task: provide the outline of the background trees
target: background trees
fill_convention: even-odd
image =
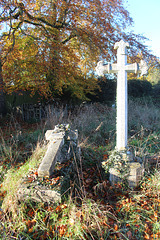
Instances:
[[[63,93],[66,89],[71,93],[70,95],[83,99],[97,87],[97,80],[93,74],[93,70],[99,57],[104,59],[113,60],[114,56],[113,47],[115,42],[122,38],[127,41],[132,45],[131,54],[132,58],[138,56],[139,49],[145,56],[150,56],[146,46],[142,44],[144,38],[127,32],[127,26],[133,23],[128,12],[124,7],[123,0],[56,0],[22,0],[21,2],[13,0],[0,0],[1,43],[2,48],[3,78],[5,83],[6,91],[10,92],[17,90],[31,90],[32,93],[38,91],[45,96],[52,96]]]
[[[4,114],[6,111],[5,101],[4,94],[4,84],[2,74],[2,68],[1,55],[0,57],[0,114]]]

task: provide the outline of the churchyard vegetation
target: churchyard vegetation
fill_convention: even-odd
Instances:
[[[142,98],[135,100],[129,100],[129,139],[128,146],[135,156],[143,160],[145,164],[145,172],[144,177],[136,189],[130,189],[122,184],[118,184],[111,186],[108,180],[108,174],[102,167],[102,162],[107,161],[110,153],[115,147],[116,129],[116,109],[100,103],[89,104],[85,103],[66,114],[63,109],[53,109],[49,118],[38,123],[25,123],[14,116],[6,117],[5,122],[1,122],[0,163],[0,235],[1,239],[113,239],[127,239],[131,240],[156,239],[160,239],[160,199],[159,195],[160,187],[160,176],[159,172],[160,162],[159,148],[160,144],[160,111],[158,106],[148,99]],[[37,168],[46,150],[46,144],[43,138],[46,129],[53,129],[55,125],[64,122],[69,123],[72,129],[78,129],[79,135],[79,144],[81,148],[81,159],[72,159],[63,165],[62,168],[76,164],[75,172],[70,178],[70,186],[66,195],[61,203],[37,203],[28,199],[22,202],[16,201],[16,193],[22,177],[27,175],[30,182],[37,178]],[[52,179],[45,177],[42,180],[45,185],[51,185]]]
[[[97,81],[93,71],[100,57],[108,61],[113,60],[116,52],[113,49],[114,43],[123,37],[132,47],[130,51],[130,57],[140,61],[142,56],[138,55],[140,51],[148,59],[156,59],[148,50],[147,46],[143,44],[145,37],[128,32],[127,28],[133,21],[130,17],[129,12],[125,9],[124,2],[119,0],[111,1],[107,0],[103,1],[59,0],[49,2],[45,0],[32,1],[28,0],[23,0],[19,2],[12,0],[8,2],[5,0],[0,0],[0,12],[1,34],[0,42],[1,54],[1,61],[3,73],[3,79],[5,90],[8,94],[14,91],[24,91],[29,90],[33,93],[37,92],[46,97],[53,98],[58,94],[62,94],[65,90],[71,95],[83,99],[97,87]]]

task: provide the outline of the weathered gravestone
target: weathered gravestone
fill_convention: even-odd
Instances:
[[[142,72],[146,74],[147,69],[146,64],[144,60],[142,60],[140,65],[136,63],[131,64],[127,64],[127,48],[129,48],[129,44],[122,40],[119,42],[115,43],[114,49],[117,49],[117,63],[113,64],[108,64],[104,65],[102,61],[98,62],[96,69],[97,73],[100,75],[102,75],[106,73],[117,73],[117,122],[116,129],[117,133],[116,142],[116,150],[123,153],[124,152],[123,156],[127,159],[125,160],[130,160],[130,174],[128,179],[129,181],[129,185],[132,186],[136,186],[141,178],[143,172],[143,168],[140,163],[134,162],[131,156],[132,156],[127,150],[128,128],[128,105],[127,82],[127,73],[138,73]],[[119,180],[119,174],[116,168],[111,168],[110,171],[110,179],[113,184]]]
[[[24,177],[17,193],[17,198],[19,201],[23,201],[27,199],[31,199],[37,202],[60,202],[61,200],[62,185],[64,185],[63,181],[66,179],[62,178],[58,187],[57,186],[51,190],[41,184],[41,178],[51,177],[55,169],[57,162],[62,163],[66,162],[73,157],[79,157],[78,136],[78,130],[71,130],[68,124],[62,124],[57,126],[52,130],[48,130],[45,135],[45,138],[48,143],[47,150],[43,159],[38,169],[38,175],[36,179],[32,182],[28,181],[28,176]],[[54,176],[53,179],[54,181]],[[67,188],[67,183],[66,186]]]
[[[74,131],[69,128],[69,124],[63,124],[55,126],[54,130],[48,130],[45,135],[45,139],[49,142],[47,151],[38,169],[38,176],[41,177],[48,176],[52,175],[54,169],[57,162],[61,163],[66,161],[66,160],[70,159],[73,152],[74,150],[75,154],[78,152],[78,148],[77,144],[78,138],[78,131],[76,130]]]

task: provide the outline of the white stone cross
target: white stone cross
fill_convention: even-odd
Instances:
[[[99,75],[103,75],[105,73],[116,73],[118,74],[117,79],[117,128],[117,132],[116,147],[118,151],[124,150],[127,148],[128,128],[128,104],[127,83],[127,72],[130,73],[137,73],[142,71],[142,68],[140,71],[139,66],[137,63],[129,64],[127,64],[127,48],[129,48],[129,44],[121,40],[120,42],[116,42],[113,49],[117,49],[117,63],[115,64],[110,64],[110,63],[106,65],[103,64],[103,61],[98,62],[96,69],[96,70]]]

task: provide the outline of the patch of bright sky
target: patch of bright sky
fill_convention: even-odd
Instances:
[[[145,42],[148,47],[148,49],[152,50],[152,53],[156,55],[156,56],[160,58],[160,0],[125,0],[125,6],[129,12],[131,17],[133,18],[134,23],[132,28],[130,29],[132,30],[137,34],[141,34],[149,39],[150,40]]]

